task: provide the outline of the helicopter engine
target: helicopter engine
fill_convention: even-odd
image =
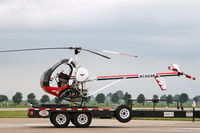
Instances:
[[[71,102],[81,102],[84,97],[86,96],[88,91],[87,92],[87,88],[85,88],[86,84],[87,83],[78,83],[78,84],[67,89],[66,92],[65,97],[70,99]]]
[[[81,102],[83,97],[87,95],[88,91],[87,87],[86,86],[86,81],[88,80],[89,76],[88,70],[82,67],[79,67],[75,74],[75,81],[77,84],[71,88],[69,89],[68,96],[70,97],[71,101],[76,102]]]

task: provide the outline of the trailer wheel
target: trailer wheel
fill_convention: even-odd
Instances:
[[[117,108],[115,112],[115,115],[117,120],[123,123],[129,122],[132,118],[132,110],[129,106],[125,105],[122,105],[118,107]]]
[[[70,121],[70,117],[69,114],[65,113],[55,113],[51,116],[50,120],[53,125],[58,128],[63,128],[67,127]]]
[[[92,117],[90,113],[75,113],[71,121],[76,127],[82,128],[89,127],[90,123],[91,125]]]

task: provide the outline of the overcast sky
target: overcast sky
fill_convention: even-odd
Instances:
[[[83,52],[81,55],[82,64],[96,75],[129,74],[153,72],[168,72],[167,67],[170,63],[175,63],[179,64],[183,71],[197,77],[196,81],[183,78],[166,78],[169,91],[161,92],[154,79],[136,79],[124,81],[108,89],[103,91],[104,93],[121,89],[129,92],[135,97],[141,93],[150,98],[155,94],[161,95],[166,94],[173,94],[186,92],[192,97],[200,93],[199,83],[200,67],[200,19],[199,15],[200,11],[200,0],[57,0],[0,0],[0,50],[23,48],[50,47],[65,46],[79,46],[90,49],[122,51],[123,52],[134,54],[140,56],[137,59],[110,55],[113,60],[107,60],[91,54]],[[46,69],[61,59],[68,58],[72,55],[72,51],[45,51],[14,53],[0,53],[0,64],[0,94],[6,94],[10,98],[18,91],[22,92],[25,100],[27,94],[34,92],[38,99],[45,93],[40,87],[39,83],[40,77]],[[95,84],[91,90],[94,90],[105,84],[101,82]]]

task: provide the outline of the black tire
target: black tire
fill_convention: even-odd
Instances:
[[[71,121],[72,123],[73,124],[77,127],[82,128],[89,127],[90,123],[91,125],[92,117],[90,113],[75,113]]]
[[[69,114],[65,113],[53,113],[50,119],[51,122],[55,127],[59,128],[63,128],[67,127],[70,121],[70,117]]]
[[[53,121],[51,116],[50,119],[50,121],[53,125]]]
[[[132,118],[132,110],[129,106],[125,105],[121,105],[118,107],[117,108],[115,112],[115,115],[117,120],[123,123],[129,122]]]

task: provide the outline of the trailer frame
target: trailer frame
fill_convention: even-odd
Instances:
[[[124,123],[128,122],[133,119],[131,118],[138,117],[147,117],[168,118],[194,118],[200,118],[200,111],[190,110],[186,110],[180,109],[182,110],[155,109],[132,109],[132,106],[124,104],[118,106],[114,108],[102,108],[91,106],[82,106],[56,105],[47,105],[43,104],[43,105],[36,106],[32,106],[32,107],[28,109],[28,117],[31,118],[50,118],[50,122],[56,127],[60,128],[64,128],[67,127],[70,122],[75,126],[80,128],[89,127],[92,121],[92,118],[109,119],[110,119],[114,117],[120,122]]]

